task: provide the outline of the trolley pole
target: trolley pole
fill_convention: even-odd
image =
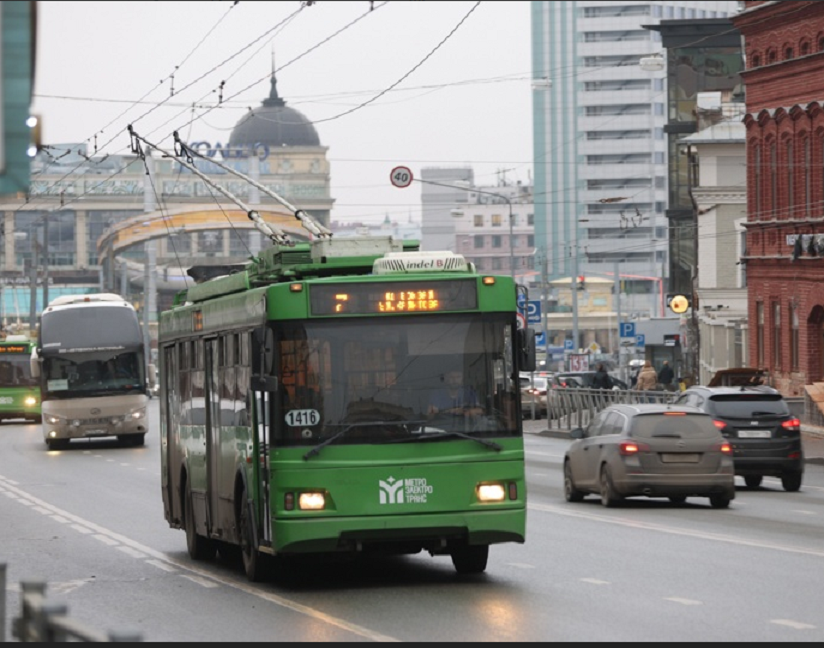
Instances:
[[[157,303],[156,286],[156,256],[157,252],[156,241],[152,239],[145,243],[146,257],[144,263],[145,272],[144,279],[143,318],[143,327],[145,362],[147,369],[152,362],[152,339],[150,327],[152,320],[156,318]],[[144,182],[144,213],[149,214],[156,210],[154,183],[154,160],[151,149],[147,149],[145,158],[146,170],[146,178]]]

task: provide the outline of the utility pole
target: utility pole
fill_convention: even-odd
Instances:
[[[574,344],[573,353],[579,353],[580,347],[578,309],[578,276],[579,268],[577,235],[573,252],[573,274],[571,283],[572,293],[573,336]]]
[[[623,354],[623,349],[621,337],[621,308],[620,285],[620,264],[616,261],[614,265],[614,286],[617,328],[617,332],[616,336],[617,344],[617,357],[620,378],[626,382],[627,377],[624,371]]]
[[[37,321],[37,297],[38,267],[39,263],[38,254],[37,231],[37,224],[33,222],[29,233],[30,237],[31,266],[30,269],[30,331],[33,335]]]

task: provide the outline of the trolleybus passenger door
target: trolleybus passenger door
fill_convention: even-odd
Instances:
[[[173,345],[163,349],[163,363],[161,370],[163,377],[163,389],[160,394],[161,402],[164,415],[161,421],[161,451],[163,496],[165,512],[167,521],[182,520],[182,512],[179,508],[179,501],[174,495],[179,490],[179,484],[176,476],[180,471],[175,469],[181,465],[180,413],[181,409],[180,388],[179,382],[180,378],[177,347]]]
[[[273,407],[277,400],[277,379],[273,376],[275,348],[274,332],[268,326],[252,332],[252,389],[249,393],[254,401],[254,431],[258,460],[258,491],[261,503],[260,516],[260,543],[268,546],[272,546],[270,496],[272,478],[269,461],[274,411]]]
[[[219,340],[215,339],[206,340],[205,354],[207,399],[206,430],[206,527],[209,533],[214,531],[214,523],[219,503],[219,493],[217,480],[220,465],[221,397]]]

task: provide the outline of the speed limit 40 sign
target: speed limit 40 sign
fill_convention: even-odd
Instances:
[[[393,186],[400,188],[405,188],[411,185],[413,178],[412,171],[407,167],[401,166],[393,168],[390,174],[390,179]]]

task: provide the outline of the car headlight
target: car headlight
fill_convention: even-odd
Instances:
[[[29,407],[34,407],[38,404],[37,398],[36,398],[32,396],[29,396],[24,399],[24,406]]]

